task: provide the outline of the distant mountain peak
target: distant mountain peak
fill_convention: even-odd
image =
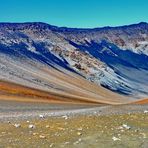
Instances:
[[[140,22],[139,25],[148,25],[148,23],[146,22]]]

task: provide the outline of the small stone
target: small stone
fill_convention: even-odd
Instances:
[[[121,139],[114,136],[112,138],[113,141],[121,141]]]
[[[49,128],[51,126],[47,125],[46,124],[46,128]]]
[[[33,133],[32,135],[34,136],[38,134],[39,133]]]
[[[25,122],[29,123],[31,121],[28,120]]]
[[[54,146],[54,143],[51,143],[49,146],[50,148]]]
[[[70,143],[71,142],[65,142],[64,144],[66,145]]]
[[[27,127],[30,129],[34,129],[35,127],[35,125],[31,124]]]
[[[137,130],[136,128],[135,132],[139,132],[138,128]]]
[[[76,129],[79,131],[80,131],[84,130],[81,128]]]
[[[45,139],[47,137],[43,135],[38,136],[42,139]]]
[[[79,138],[76,142],[72,143],[75,145],[81,142],[83,140]]]
[[[12,140],[7,141],[10,143],[12,143]]]
[[[60,130],[66,130],[64,128],[60,127],[57,128]]]
[[[21,125],[19,124],[15,124],[13,125],[17,128],[21,127]]]
[[[131,129],[131,127],[125,124],[121,125],[126,129]]]
[[[45,116],[41,114],[38,116],[41,118],[45,118]]]
[[[79,136],[83,134],[81,132],[77,132],[78,137]]]
[[[148,110],[144,110],[145,115],[147,112],[148,114]]]
[[[75,145],[79,143],[79,141],[77,141],[73,143]]]
[[[124,128],[121,126],[116,129],[122,130]]]
[[[145,133],[140,133],[143,137],[144,139],[147,138]]]
[[[97,114],[96,110],[95,112],[94,110],[94,114]]]
[[[67,117],[69,116],[65,115],[61,117],[64,118],[66,120],[69,118]]]

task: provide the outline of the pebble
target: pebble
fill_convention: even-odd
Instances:
[[[46,128],[49,128],[51,126],[47,125],[46,124]]]
[[[83,140],[81,139],[77,139],[79,140],[73,143],[74,145],[77,144]]]
[[[144,139],[147,138],[145,133],[140,133],[143,137]]]
[[[33,136],[37,135],[39,133],[33,133]]]
[[[138,128],[137,130],[136,128],[135,132],[139,132]]]
[[[147,112],[148,114],[148,110],[144,110],[145,115]]]
[[[60,130],[66,130],[64,128],[60,127],[57,128]]]
[[[17,128],[21,127],[21,125],[19,124],[15,124],[13,125]]]
[[[79,136],[83,134],[81,132],[77,132],[78,137]]]
[[[61,117],[64,118],[66,120],[69,118],[67,117],[69,116],[65,115]]]
[[[38,116],[41,118],[45,118],[45,116],[41,114]]]
[[[47,137],[43,135],[38,136],[42,139],[45,139]]]
[[[30,129],[34,129],[35,127],[35,125],[31,124],[27,127]]]
[[[124,127],[126,129],[131,129],[131,127],[125,124],[123,124],[122,127]]]
[[[79,131],[80,131],[84,130],[81,128],[76,129]]]
[[[71,142],[65,142],[64,144],[66,145],[70,143]]]
[[[54,146],[54,143],[51,143],[49,146],[50,148]]]
[[[80,138],[77,140],[80,142],[83,140]]]
[[[121,141],[121,139],[114,136],[112,138],[113,141]]]

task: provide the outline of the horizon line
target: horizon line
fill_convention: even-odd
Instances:
[[[74,27],[64,26],[54,25],[47,22],[37,21],[32,21],[18,22],[7,22],[3,21],[5,22],[0,22],[0,24],[31,24],[36,23],[37,24],[38,23],[47,25],[60,28],[76,29],[94,29],[109,28],[115,28],[129,26],[143,24],[148,24],[148,22],[144,21],[141,21],[136,23],[132,23],[123,25],[117,25],[113,26],[115,25],[111,26],[109,25],[97,27]]]

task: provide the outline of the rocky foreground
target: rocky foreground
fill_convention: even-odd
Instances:
[[[148,114],[147,105],[132,105],[130,106],[118,106],[98,107],[90,108],[76,109],[72,111],[70,109],[66,111],[55,111],[54,113],[51,111],[40,112],[36,112],[35,116],[25,116],[25,118],[21,118],[21,115],[18,111],[18,117],[15,111],[16,117],[12,118],[9,117],[2,121],[1,117],[0,130],[0,147],[16,147],[14,148],[21,147],[45,147],[43,148],[50,147],[57,148],[61,147],[68,148],[99,148],[104,148],[108,147],[113,148],[115,147],[122,148],[126,147],[131,148],[146,148],[148,144]],[[36,111],[32,111],[33,114]]]

